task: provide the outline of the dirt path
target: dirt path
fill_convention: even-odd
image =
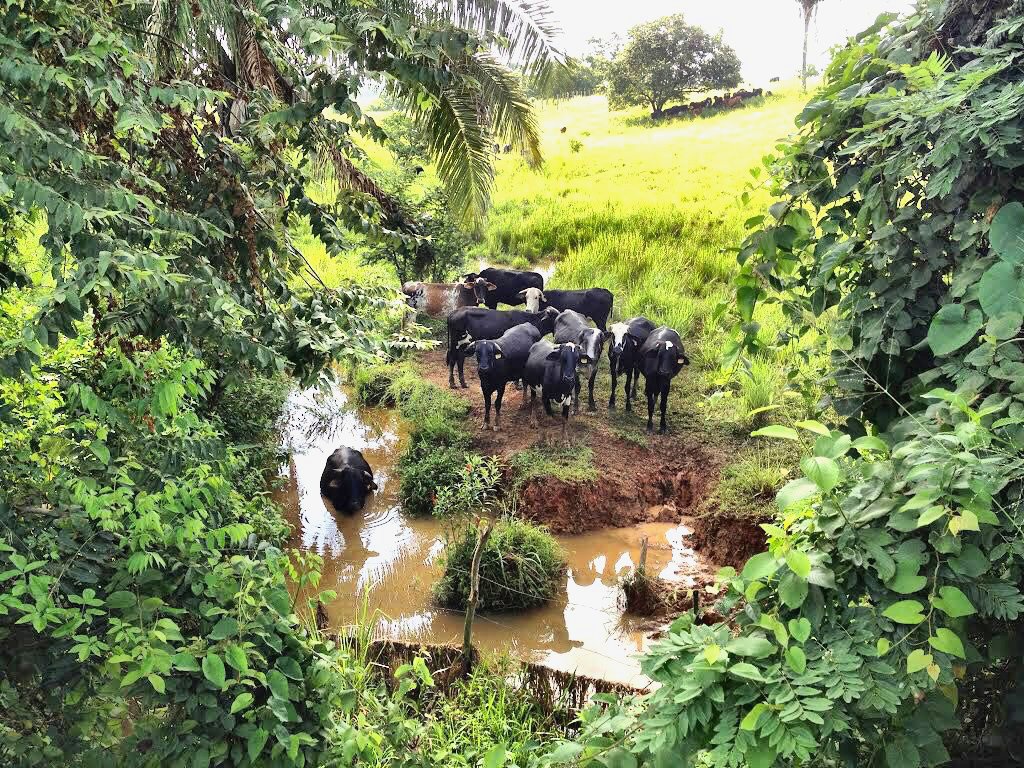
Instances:
[[[718,482],[720,468],[729,458],[719,449],[679,434],[649,435],[645,433],[646,404],[635,407],[633,413],[606,410],[607,390],[599,381],[596,393],[597,412],[587,413],[584,406],[577,417],[570,417],[569,438],[571,447],[589,447],[593,453],[594,480],[570,481],[548,476],[528,480],[522,487],[519,500],[521,513],[560,534],[649,522],[680,522],[684,516],[693,515]],[[483,454],[509,459],[522,451],[539,447],[546,420],[549,443],[560,444],[560,423],[545,416],[538,400],[537,411],[541,429],[531,426],[528,409],[521,409],[523,394],[510,386],[505,395],[501,432],[483,429],[483,400],[472,357],[465,362],[468,388],[455,390],[469,402],[474,449]],[[764,548],[764,535],[752,522],[713,517],[696,519],[694,537],[704,555],[718,564],[740,564],[751,554]],[[417,365],[424,377],[439,387],[449,387],[443,348],[420,354]]]

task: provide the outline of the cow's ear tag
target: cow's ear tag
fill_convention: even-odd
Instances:
[[[684,360],[682,357],[678,357],[680,358],[677,358],[677,364],[681,365],[684,364]]]
[[[495,357],[496,359],[500,359],[502,357],[502,353],[498,351],[495,352]]]

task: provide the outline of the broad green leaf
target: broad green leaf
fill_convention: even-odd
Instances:
[[[245,672],[249,669],[245,651],[238,644],[232,644],[224,649],[225,659],[227,664],[239,672]]]
[[[254,697],[252,693],[247,691],[236,696],[231,705],[229,713],[234,714],[249,707],[253,703]]]
[[[289,695],[289,688],[287,680],[281,672],[275,669],[271,669],[267,674],[267,681],[273,695],[278,698],[288,701]]]
[[[838,464],[831,458],[819,456],[805,457],[801,462],[801,468],[804,473],[821,491],[826,493],[830,491],[837,485],[840,478],[840,470]]]
[[[778,425],[771,425],[766,427],[756,430],[751,433],[752,436],[760,436],[772,438],[792,440],[799,441],[799,435],[794,428]]]
[[[888,768],[918,768],[921,764],[919,751],[910,739],[902,735],[896,735],[885,745],[884,752]]]
[[[757,703],[743,719],[740,724],[740,729],[747,731],[754,731],[761,716],[767,709],[766,703]]]
[[[885,584],[891,589],[900,594],[911,594],[925,588],[928,579],[918,573],[921,564],[919,560],[904,557],[896,559],[897,573]]]
[[[926,654],[922,649],[915,649],[907,656],[907,669],[909,674],[913,674],[926,668],[933,660],[932,654]]]
[[[765,637],[754,635],[736,637],[725,645],[725,650],[731,654],[739,656],[744,656],[758,658],[762,658],[776,651],[777,646]]]
[[[976,609],[964,593],[959,588],[951,586],[944,586],[939,589],[939,596],[933,600],[934,607],[952,618],[964,617],[976,613]]]
[[[269,732],[262,728],[258,728],[250,734],[247,740],[247,754],[250,760],[254,762],[261,753],[269,737]]]
[[[993,218],[990,227],[989,238],[992,249],[1001,257],[1011,262],[1024,262],[1024,207],[1018,202],[1011,202],[1002,206]]]
[[[238,633],[238,623],[234,618],[228,617],[224,617],[214,626],[209,635],[210,640],[218,641]]]
[[[1000,341],[1011,339],[1016,337],[1021,328],[1024,323],[1024,313],[1017,311],[1007,311],[990,317],[986,325],[985,332],[989,335]]]
[[[163,678],[155,674],[147,674],[147,679],[150,683],[155,691],[162,694],[165,693],[165,682]]]
[[[924,510],[920,515],[917,522],[917,527],[922,527],[930,524],[942,517],[948,512],[947,508],[942,505],[934,505]]]
[[[202,670],[206,679],[219,689],[224,689],[226,680],[224,663],[216,653],[210,652],[202,659]]]
[[[923,508],[929,506],[942,494],[941,490],[934,488],[930,488],[918,492],[905,503],[901,506],[901,511],[911,511]]]
[[[795,645],[788,648],[786,652],[786,659],[791,669],[799,675],[802,675],[806,669],[806,655],[801,647]]]
[[[928,638],[929,644],[936,650],[962,658],[966,658],[963,644],[959,636],[947,628],[938,628],[935,635]]]
[[[904,600],[891,604],[883,613],[883,615],[895,622],[902,624],[918,624],[924,620],[923,609],[923,605],[919,602],[915,600]]]
[[[852,443],[852,447],[856,449],[861,453],[875,452],[884,453],[888,452],[888,446],[884,441],[877,437],[868,435],[856,439]]]
[[[276,662],[276,667],[287,677],[293,680],[299,681],[303,680],[304,676],[301,668],[298,662],[294,659],[288,656],[280,656]]]
[[[785,605],[793,609],[797,609],[802,606],[807,596],[808,590],[808,582],[793,573],[787,573],[781,580],[779,584],[778,592],[781,599]]]
[[[119,610],[127,609],[136,605],[137,599],[134,593],[126,591],[117,591],[112,593],[107,597],[106,602],[107,607]]]
[[[776,557],[769,552],[761,552],[749,558],[743,569],[741,574],[744,579],[750,581],[758,581],[766,579],[774,574],[778,569],[779,565]]]
[[[498,744],[488,751],[484,759],[484,768],[499,768],[505,764],[507,756],[504,745]]]
[[[547,760],[554,764],[564,764],[573,761],[582,753],[584,748],[582,744],[570,741],[562,742],[547,755]]]
[[[200,667],[198,662],[192,654],[185,652],[179,652],[172,657],[172,662],[175,668],[182,671],[199,671]]]
[[[815,433],[820,435],[827,436],[831,436],[831,430],[823,424],[814,420],[803,420],[795,423],[795,426]]]
[[[974,338],[983,325],[982,312],[976,308],[966,312],[962,304],[946,304],[932,318],[927,335],[928,342],[934,354],[941,356],[949,355],[962,347]]]
[[[780,510],[784,511],[794,504],[818,493],[820,488],[812,481],[806,478],[797,478],[786,484],[778,493],[776,497],[776,503]]]
[[[606,768],[637,768],[637,759],[631,752],[621,746],[604,753],[600,760]]]
[[[712,644],[704,648],[704,656],[708,664],[714,665],[721,656],[721,648],[716,644]]]
[[[745,756],[747,768],[771,768],[776,764],[777,750],[767,741],[760,741],[752,748],[748,749]]]
[[[886,638],[879,638],[876,645],[876,651],[878,656],[881,657],[885,656],[891,648],[891,642]]]
[[[811,631],[811,624],[808,619],[801,617],[801,618],[789,621],[788,626],[791,636],[799,642],[804,643],[809,639]]]
[[[792,571],[805,580],[810,573],[811,567],[811,563],[807,554],[799,550],[789,550],[785,556],[787,564]]]
[[[742,662],[728,668],[729,673],[741,678],[761,682],[765,681],[759,670],[750,663]]]
[[[963,531],[980,531],[978,517],[971,510],[963,509],[959,515],[955,515],[949,520],[948,527],[949,531],[955,535]]]

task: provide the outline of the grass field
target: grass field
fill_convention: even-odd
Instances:
[[[603,96],[587,97],[539,105],[546,165],[536,172],[515,155],[500,158],[494,204],[478,248],[480,257],[517,266],[557,261],[552,286],[576,288],[602,286],[616,294],[615,317],[644,316],[677,329],[686,341],[698,375],[692,383],[702,397],[716,392],[730,401],[731,417],[749,425],[762,409],[782,406],[781,360],[760,360],[724,379],[717,364],[726,333],[712,318],[716,306],[732,297],[730,278],[736,268],[735,250],[745,235],[744,221],[756,213],[763,213],[770,201],[767,191],[757,188],[743,204],[741,194],[754,179],[750,172],[790,132],[806,98],[795,89],[754,101],[740,108],[705,118],[681,118],[653,124],[641,111],[609,112]],[[782,317],[770,308],[758,310],[763,335],[774,337],[782,326]]]

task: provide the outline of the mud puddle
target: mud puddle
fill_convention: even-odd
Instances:
[[[287,405],[284,433],[293,458],[286,470],[286,483],[277,496],[294,528],[292,545],[319,554],[324,560],[320,590],[335,590],[338,598],[325,607],[334,629],[357,623],[365,608],[369,617],[379,611],[379,631],[390,638],[433,643],[461,643],[464,614],[435,607],[431,600],[431,588],[438,577],[446,525],[437,520],[409,517],[401,511],[394,465],[408,433],[393,410],[351,407],[344,391],[336,387],[324,397],[311,391],[293,393]],[[648,523],[557,538],[569,556],[565,585],[556,598],[539,608],[508,614],[479,614],[474,629],[474,644],[484,651],[506,650],[523,659],[564,670],[635,685],[645,684],[636,657],[649,643],[640,621],[622,615],[618,580],[636,566],[643,536],[649,539],[648,570],[684,586],[694,585],[694,575],[706,571],[687,541],[691,530],[686,524]],[[319,494],[319,478],[328,455],[341,444],[361,449],[374,470],[379,487],[362,512],[352,516],[336,515]]]

